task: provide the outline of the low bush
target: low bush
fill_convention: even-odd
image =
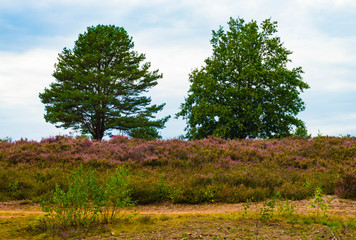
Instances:
[[[133,205],[130,196],[130,191],[128,184],[129,175],[127,170],[123,168],[117,168],[115,172],[106,177],[105,182],[101,182],[96,176],[96,172],[91,169],[85,171],[81,164],[78,170],[72,171],[68,181],[68,190],[63,190],[58,183],[51,194],[49,199],[42,202],[42,210],[47,214],[34,226],[44,231],[50,231],[55,236],[60,235],[69,237],[83,235],[91,229],[96,227],[100,224],[111,224],[120,218],[120,209]]]

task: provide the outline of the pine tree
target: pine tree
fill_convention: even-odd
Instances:
[[[150,62],[144,62],[146,56],[132,50],[134,46],[132,39],[123,28],[110,25],[99,25],[95,27],[88,27],[84,34],[80,34],[72,50],[65,48],[60,52],[53,76],[57,80],[38,95],[45,106],[45,121],[56,124],[56,127],[71,128],[80,131],[84,134],[91,134],[94,139],[101,140],[108,131],[116,129],[129,135],[137,129],[146,128],[151,129],[149,136],[141,133],[140,137],[159,137],[157,129],[163,128],[170,115],[162,119],[154,120],[154,114],[162,110],[165,104],[157,105],[150,105],[152,98],[141,95],[157,84],[157,80],[163,77],[157,70],[149,71]]]

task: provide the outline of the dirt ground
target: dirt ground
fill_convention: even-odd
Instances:
[[[162,203],[153,205],[141,206],[138,209],[141,214],[201,214],[222,213],[226,213],[239,212],[244,211],[244,207],[242,203],[234,204],[220,204],[222,203],[210,204],[194,205],[176,204]],[[356,201],[349,200],[337,198],[336,196],[325,196],[324,198],[328,205],[328,212],[332,214],[353,217],[351,216],[356,216]],[[314,210],[309,207],[311,205],[309,200],[302,200],[300,201],[290,201],[290,205],[292,203],[296,205],[296,213],[303,213]],[[261,207],[263,203],[254,203],[250,205],[249,211],[258,211]]]
[[[232,204],[221,203],[203,204],[195,205],[185,204],[157,203],[159,204],[142,205],[134,208],[142,215],[149,214],[164,214],[168,215],[177,214],[212,214],[240,212],[245,210],[242,203]],[[328,213],[335,215],[338,215],[351,217],[356,216],[356,201],[345,199],[341,199],[334,196],[325,196],[324,199],[328,204]],[[5,212],[7,217],[11,217],[11,213],[20,213],[29,214],[42,212],[40,206],[37,204],[33,204],[27,201],[12,201],[10,202],[0,202],[0,218],[3,218]],[[308,207],[311,205],[309,200],[301,200],[299,201],[291,201],[288,203],[296,205],[296,213],[305,213],[314,210]],[[256,211],[261,208],[263,203],[251,203],[249,211]]]
[[[236,204],[219,204],[187,205],[181,204],[161,203],[150,205],[138,206],[135,208],[139,214],[138,218],[147,219],[142,221],[142,229],[134,231],[121,232],[115,229],[100,236],[95,236],[85,239],[95,240],[108,239],[112,240],[117,239],[336,239],[356,239],[356,229],[349,227],[343,226],[335,232],[329,226],[314,224],[296,224],[281,222],[262,222],[257,219],[233,219],[226,217],[219,217],[219,214],[233,214],[239,212],[244,212],[244,206],[242,203]],[[12,202],[0,202],[0,219],[5,218],[9,219],[36,213],[38,214],[42,213],[39,205],[35,205],[25,201],[14,201]],[[327,196],[323,199],[329,204],[327,213],[331,215],[356,219],[356,201],[341,199],[334,196]],[[301,201],[289,201],[296,205],[296,213],[301,213],[306,214],[314,210],[310,208],[310,200],[303,200]],[[262,206],[262,203],[251,203],[248,211],[258,212]],[[155,219],[162,218],[157,225]],[[180,216],[185,216],[180,220]]]

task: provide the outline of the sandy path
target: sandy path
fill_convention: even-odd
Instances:
[[[242,203],[232,204],[221,204],[223,203],[193,205],[185,204],[157,203],[159,204],[154,204],[138,206],[134,208],[141,214],[164,214],[168,215],[175,214],[213,214],[239,212],[244,212],[244,207]],[[13,201],[11,202],[0,202],[0,218],[9,218],[19,216],[25,216],[31,214],[38,214],[43,213],[39,205],[35,204],[28,204],[24,201]],[[356,201],[341,199],[334,196],[327,196],[323,199],[328,203],[328,213],[338,215],[352,217],[356,217]],[[302,200],[300,201],[290,201],[289,204],[295,204],[296,213],[305,213],[315,210],[307,207],[310,206],[310,200]],[[248,211],[259,211],[263,203],[251,203]],[[282,200],[280,203],[285,204]]]
[[[244,211],[244,207],[242,203],[232,204],[221,204],[223,203],[194,205],[182,204],[161,203],[157,204],[143,206],[139,206],[138,211],[142,214],[198,214],[225,213],[240,212]],[[328,212],[333,214],[346,216],[351,217],[356,217],[356,201],[341,199],[334,196],[327,196],[323,199],[328,203]],[[309,207],[311,205],[310,200],[302,200],[300,201],[289,201],[289,204],[295,204],[296,213],[304,213],[315,210]],[[247,211],[259,211],[263,204],[262,202],[258,203],[251,203]],[[280,201],[281,205],[286,203],[284,201]]]

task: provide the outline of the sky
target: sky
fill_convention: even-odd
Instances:
[[[84,33],[89,26],[104,24],[124,27],[135,43],[134,50],[146,54],[146,61],[152,62],[152,70],[157,69],[164,75],[149,93],[154,104],[167,103],[164,109],[157,117],[172,115],[165,128],[160,131],[164,139],[175,138],[185,133],[185,120],[173,118],[187,94],[189,87],[188,75],[191,71],[204,65],[204,60],[212,55],[210,42],[212,30],[216,30],[221,26],[226,27],[230,17],[244,19],[248,22],[255,19],[258,23],[268,18],[278,22],[277,34],[287,49],[293,51],[289,68],[301,66],[304,71],[303,80],[311,86],[300,95],[306,105],[306,109],[297,116],[305,122],[311,136],[324,135],[335,136],[356,135],[356,0],[218,0],[149,0],[85,0],[0,0],[0,139],[9,138],[16,140],[23,138],[37,141],[54,135],[77,134],[72,131],[58,128],[44,120],[44,106],[37,95],[56,80],[52,77],[57,57],[64,47],[72,49],[79,34]]]

